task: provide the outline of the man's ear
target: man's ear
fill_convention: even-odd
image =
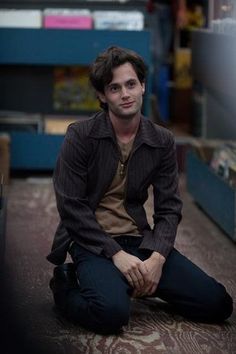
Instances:
[[[143,82],[142,85],[142,94],[146,93],[145,92],[145,82]]]
[[[98,92],[96,92],[97,96],[102,103],[106,103],[106,99],[104,94],[100,92],[96,91]]]

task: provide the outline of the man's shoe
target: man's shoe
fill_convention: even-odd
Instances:
[[[55,295],[60,293],[64,293],[71,289],[74,289],[79,287],[77,278],[75,265],[72,263],[65,263],[54,268],[54,273],[53,277],[50,281],[49,285],[55,297]]]

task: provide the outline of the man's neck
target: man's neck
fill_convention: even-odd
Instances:
[[[117,118],[113,115],[109,115],[111,121],[116,135],[117,139],[123,143],[127,143],[131,141],[135,136],[138,130],[141,117],[141,115],[128,119],[129,118],[125,119]]]

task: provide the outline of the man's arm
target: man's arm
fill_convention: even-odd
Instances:
[[[154,225],[153,232],[145,234],[142,242],[139,248],[144,248],[154,251],[149,258],[143,262],[146,272],[143,277],[144,284],[142,289],[135,289],[133,296],[137,296],[150,295],[154,293],[160,280],[162,273],[162,269],[166,259],[174,244],[178,224],[181,218],[182,203],[179,197],[178,190],[178,172],[174,136],[168,131],[166,147],[162,151],[162,156],[160,166],[156,172],[153,182],[154,206]]]
[[[120,245],[106,233],[102,229],[98,223],[94,214],[90,207],[87,194],[87,172],[88,154],[85,147],[86,142],[82,137],[78,135],[72,125],[68,130],[61,149],[54,173],[53,180],[58,210],[63,224],[71,238],[85,248],[96,254],[103,254],[109,257],[121,250]]]
[[[178,194],[178,174],[175,145],[173,135],[168,132],[166,146],[162,151],[162,156],[160,166],[156,172],[153,182],[154,204],[154,227],[153,232],[145,236],[140,246],[142,248],[153,250],[152,254],[148,259],[143,262],[137,258],[127,254],[123,251],[119,252],[112,257],[114,263],[125,276],[130,284],[134,289],[133,297],[153,294],[155,291],[161,278],[162,270],[166,258],[173,247],[178,224],[181,218],[181,213],[182,203]]]
[[[159,253],[166,258],[174,245],[178,224],[181,219],[182,202],[179,196],[178,187],[178,170],[176,154],[176,149],[173,135],[169,132],[167,132],[165,147],[161,151],[162,154],[160,164],[156,172],[152,182],[153,186],[154,208],[154,216],[153,214],[154,226],[152,232],[145,233],[144,238],[139,248],[149,249]]]
[[[181,219],[182,202],[179,196],[179,190],[178,186],[179,182],[178,173],[178,169],[176,151],[176,147],[173,134],[169,133],[169,140],[168,144],[164,150],[161,162],[160,169],[157,174],[153,184],[154,202],[154,225],[153,234],[155,241],[155,250],[166,258],[174,245],[178,225]]]

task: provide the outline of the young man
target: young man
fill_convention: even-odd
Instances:
[[[222,321],[229,317],[232,311],[232,300],[223,286],[210,277],[177,251],[174,247],[177,226],[181,218],[181,210],[182,204],[178,194],[178,183],[175,147],[173,136],[169,131],[154,124],[141,114],[141,110],[145,86],[146,67],[141,57],[132,51],[116,47],[111,47],[99,55],[91,67],[90,78],[103,109],[88,120],[71,124],[67,132],[54,172],[54,184],[58,210],[61,219],[48,260],[57,265],[54,270],[54,275],[50,283],[56,305],[66,317],[89,330],[99,333],[117,333],[128,323],[131,297],[158,297],[170,303],[176,312],[193,320],[215,322]],[[147,199],[149,186],[153,186],[154,204],[153,229],[148,223],[143,205]],[[73,263],[63,263],[69,250]]]

